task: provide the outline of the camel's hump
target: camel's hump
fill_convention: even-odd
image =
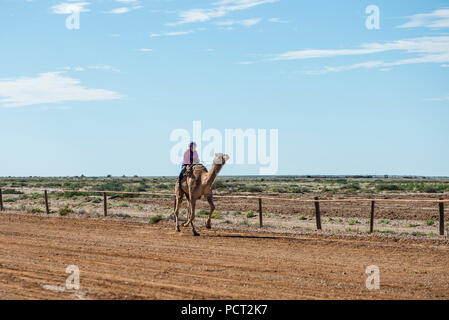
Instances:
[[[202,164],[197,164],[196,166],[195,164],[194,171],[203,171],[207,172],[208,171],[206,167]]]

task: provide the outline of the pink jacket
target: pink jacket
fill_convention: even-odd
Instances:
[[[185,151],[183,158],[183,165],[198,164],[199,162],[199,157],[197,151],[194,151],[193,154],[193,163],[190,162],[190,149],[189,149]]]

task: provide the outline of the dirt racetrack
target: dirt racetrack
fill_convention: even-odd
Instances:
[[[334,237],[319,235],[287,235],[199,228],[201,237],[192,237],[189,229],[183,228],[182,233],[175,233],[170,220],[157,225],[151,225],[129,221],[114,221],[110,219],[89,219],[55,218],[8,213],[0,215],[0,299],[352,299],[406,299],[449,299],[449,246],[438,241],[422,240],[382,239],[374,237],[355,239],[348,237]],[[65,290],[66,270],[67,265],[77,265],[80,270],[80,291]],[[380,267],[380,289],[370,291],[365,288],[365,270],[370,264]]]

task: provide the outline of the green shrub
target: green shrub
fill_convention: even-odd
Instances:
[[[67,206],[66,206],[62,208],[61,207],[58,211],[58,213],[60,216],[64,216],[68,214],[73,213],[73,210],[71,209]]]
[[[92,186],[91,190],[96,190],[115,191],[124,191],[125,189],[123,183],[118,179],[114,179],[110,181],[100,184]]]
[[[216,189],[220,189],[225,187],[225,183],[223,181],[219,180],[218,180],[214,182],[213,187]]]
[[[221,211],[214,211],[213,216],[212,214],[212,219],[222,219],[222,215]]]
[[[7,194],[23,194],[23,192],[21,191],[16,190],[12,189],[4,189],[6,190],[2,190],[2,194],[6,195]]]
[[[255,217],[255,212],[252,210],[248,210],[250,211],[246,212],[245,216],[246,218],[250,218]]]
[[[359,221],[355,219],[351,219],[349,222],[349,225],[355,225],[361,223]]]
[[[391,234],[395,234],[396,232],[392,230],[388,230],[387,228],[387,230],[383,230],[377,231],[381,233]]]
[[[250,185],[245,189],[249,192],[262,192],[263,190],[260,186],[254,185]]]
[[[161,215],[157,215],[152,217],[151,217],[149,221],[149,224],[155,224],[162,220],[163,220],[163,216]]]
[[[146,190],[146,186],[144,185],[141,185],[137,186],[127,186],[125,189],[126,192],[145,192]],[[121,195],[124,197],[135,197],[136,195],[129,194],[127,195]]]
[[[130,218],[131,216],[127,214],[119,213],[117,214],[113,214],[114,217],[126,218]]]
[[[288,193],[289,191],[287,187],[279,186],[275,186],[271,188],[271,191],[279,193]]]
[[[43,210],[42,210],[38,208],[32,208],[28,210],[28,212],[33,213],[43,213]]]
[[[426,221],[426,225],[428,226],[432,226],[434,223],[435,222],[431,219],[427,220]]]
[[[304,215],[300,215],[298,218],[299,221],[307,220],[307,217]]]
[[[402,191],[405,189],[401,186],[396,184],[387,183],[383,183],[376,186],[377,191]]]
[[[83,193],[77,192],[63,192],[62,195],[63,198],[66,199],[78,199],[84,196]]]

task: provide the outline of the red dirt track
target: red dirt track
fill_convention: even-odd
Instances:
[[[286,235],[217,229],[207,230],[199,226],[200,237],[191,236],[189,228],[183,228],[182,233],[175,233],[171,220],[157,225],[151,225],[130,221],[114,221],[110,219],[83,219],[42,217],[23,214],[0,214],[0,299],[258,299],[449,299],[449,246],[436,241],[424,240],[417,241],[366,237],[359,239],[318,235]],[[77,265],[80,270],[80,292],[45,290],[44,285],[64,287],[67,276],[65,270],[68,265]],[[368,291],[365,286],[366,275],[365,270],[370,264],[380,267],[380,290]]]

